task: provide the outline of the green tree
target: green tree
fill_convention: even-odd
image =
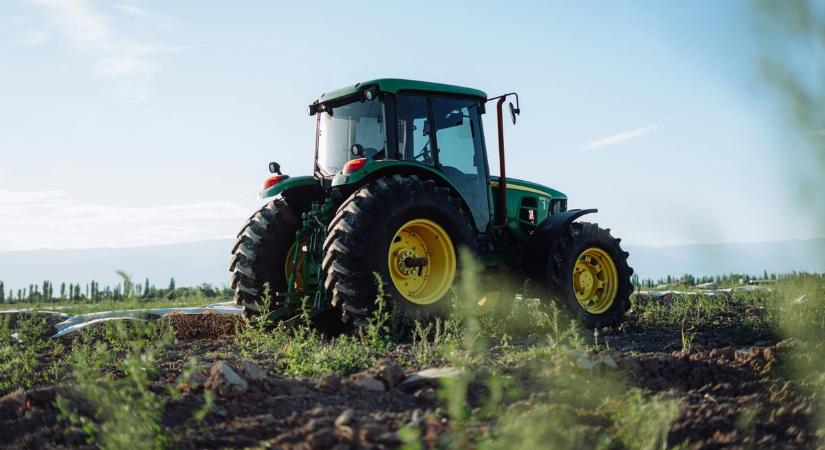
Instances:
[[[120,276],[122,280],[123,292],[123,297],[128,300],[132,298],[133,290],[133,284],[130,276],[123,271],[117,269],[116,273]]]
[[[174,278],[171,278],[170,281],[167,294],[166,293],[167,298],[172,299],[176,298],[176,289],[175,282]]]
[[[52,298],[52,295],[51,282],[47,280],[43,280],[42,291],[42,300],[46,302],[50,302]]]
[[[4,303],[6,299],[5,300],[5,295],[4,284],[1,280],[0,282],[0,303]]]

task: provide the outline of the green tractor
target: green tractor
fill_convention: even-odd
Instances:
[[[378,295],[384,294],[389,306],[402,313],[432,315],[443,311],[465,256],[475,259],[482,270],[478,289],[491,292],[481,300],[482,304],[501,290],[495,274],[506,274],[517,280],[531,279],[545,294],[562,302],[591,329],[620,323],[629,305],[632,270],[618,240],[596,224],[575,221],[596,209],[568,210],[566,195],[536,183],[506,177],[502,109],[508,96],[512,123],[520,112],[515,92],[491,98],[479,90],[445,84],[397,79],[376,79],[324,94],[308,107],[316,122],[314,175],[292,177],[282,174],[278,163],[270,163],[271,176],[264,182],[261,198],[273,198],[252,215],[236,237],[230,267],[235,299],[248,316],[260,313],[265,286],[269,285],[269,315],[272,320],[292,321],[308,310],[312,316],[338,319],[351,326],[363,325],[376,307]],[[482,122],[487,103],[496,100],[500,176],[490,176]]]

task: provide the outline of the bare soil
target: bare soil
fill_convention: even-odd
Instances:
[[[653,392],[667,393],[678,398],[679,414],[668,431],[667,442],[670,447],[686,443],[688,448],[703,449],[730,448],[816,448],[816,438],[809,424],[815,412],[814,399],[803,384],[786,375],[792,348],[802,343],[778,340],[769,334],[728,326],[723,322],[717,327],[698,330],[691,351],[682,351],[680,332],[666,329],[628,329],[606,332],[599,338],[618,362],[618,370],[631,384]],[[316,378],[290,378],[272,375],[260,380],[249,380],[246,392],[216,396],[216,405],[200,427],[191,427],[188,420],[203,403],[203,388],[184,389],[182,399],[168,401],[162,421],[167,428],[181,430],[180,444],[185,448],[230,448],[260,446],[295,449],[397,448],[401,443],[394,431],[405,425],[419,428],[426,448],[438,447],[440,437],[449,431],[449,422],[435,397],[435,386],[425,384],[403,390],[384,372],[403,371],[403,377],[413,373],[385,361],[363,373],[345,377],[334,374]],[[85,434],[58,422],[53,402],[57,395],[66,393],[65,383],[12,392],[0,399],[0,446],[4,448],[85,448]],[[205,368],[217,360],[225,360],[243,376],[242,362],[232,347],[232,334],[244,324],[236,317],[208,314],[200,316],[177,315],[166,318],[176,331],[177,341],[160,363],[161,374],[153,388],[159,393],[179,377],[187,360],[194,356]],[[384,389],[376,390],[359,385],[358,380],[366,375],[383,380]],[[265,366],[266,358],[255,361]]]

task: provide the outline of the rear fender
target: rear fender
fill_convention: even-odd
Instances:
[[[260,194],[261,199],[282,195],[290,207],[298,214],[308,210],[312,201],[322,201],[326,195],[319,179],[312,176],[298,176],[296,177],[289,177],[262,191]]]
[[[339,188],[346,197],[365,184],[378,178],[396,175],[415,175],[422,178],[431,179],[437,184],[447,188],[460,199],[463,207],[470,217],[474,217],[468,203],[455,184],[451,181],[440,171],[428,166],[416,162],[393,160],[371,161],[358,171],[348,175],[338,174],[333,178],[332,184],[333,188]],[[477,225],[472,221],[473,227],[477,229]]]

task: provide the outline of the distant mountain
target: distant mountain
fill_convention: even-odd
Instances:
[[[159,287],[165,287],[173,276],[178,286],[194,285],[206,282],[220,286],[228,283],[228,265],[231,240],[226,239],[157,246],[111,249],[106,248],[74,250],[44,250],[0,252],[0,280],[4,281],[7,289],[17,289],[49,279],[57,285],[61,282],[84,284],[94,279],[102,285],[119,283],[120,279],[114,271],[121,270],[132,276],[134,282],[141,282],[146,278]],[[630,263],[641,278],[655,278],[688,273],[699,276],[736,272],[758,275],[765,271],[779,273],[794,271],[810,271],[825,272],[825,239],[795,240],[745,244],[725,244],[658,247],[644,246],[625,246],[631,254]]]
[[[641,278],[656,278],[689,273],[696,276],[732,273],[741,273],[760,275],[765,271],[769,273],[785,273],[794,271],[825,272],[825,239],[809,239],[766,242],[762,243],[710,244],[659,247],[643,246],[627,246],[626,250],[631,254],[629,261]]]

